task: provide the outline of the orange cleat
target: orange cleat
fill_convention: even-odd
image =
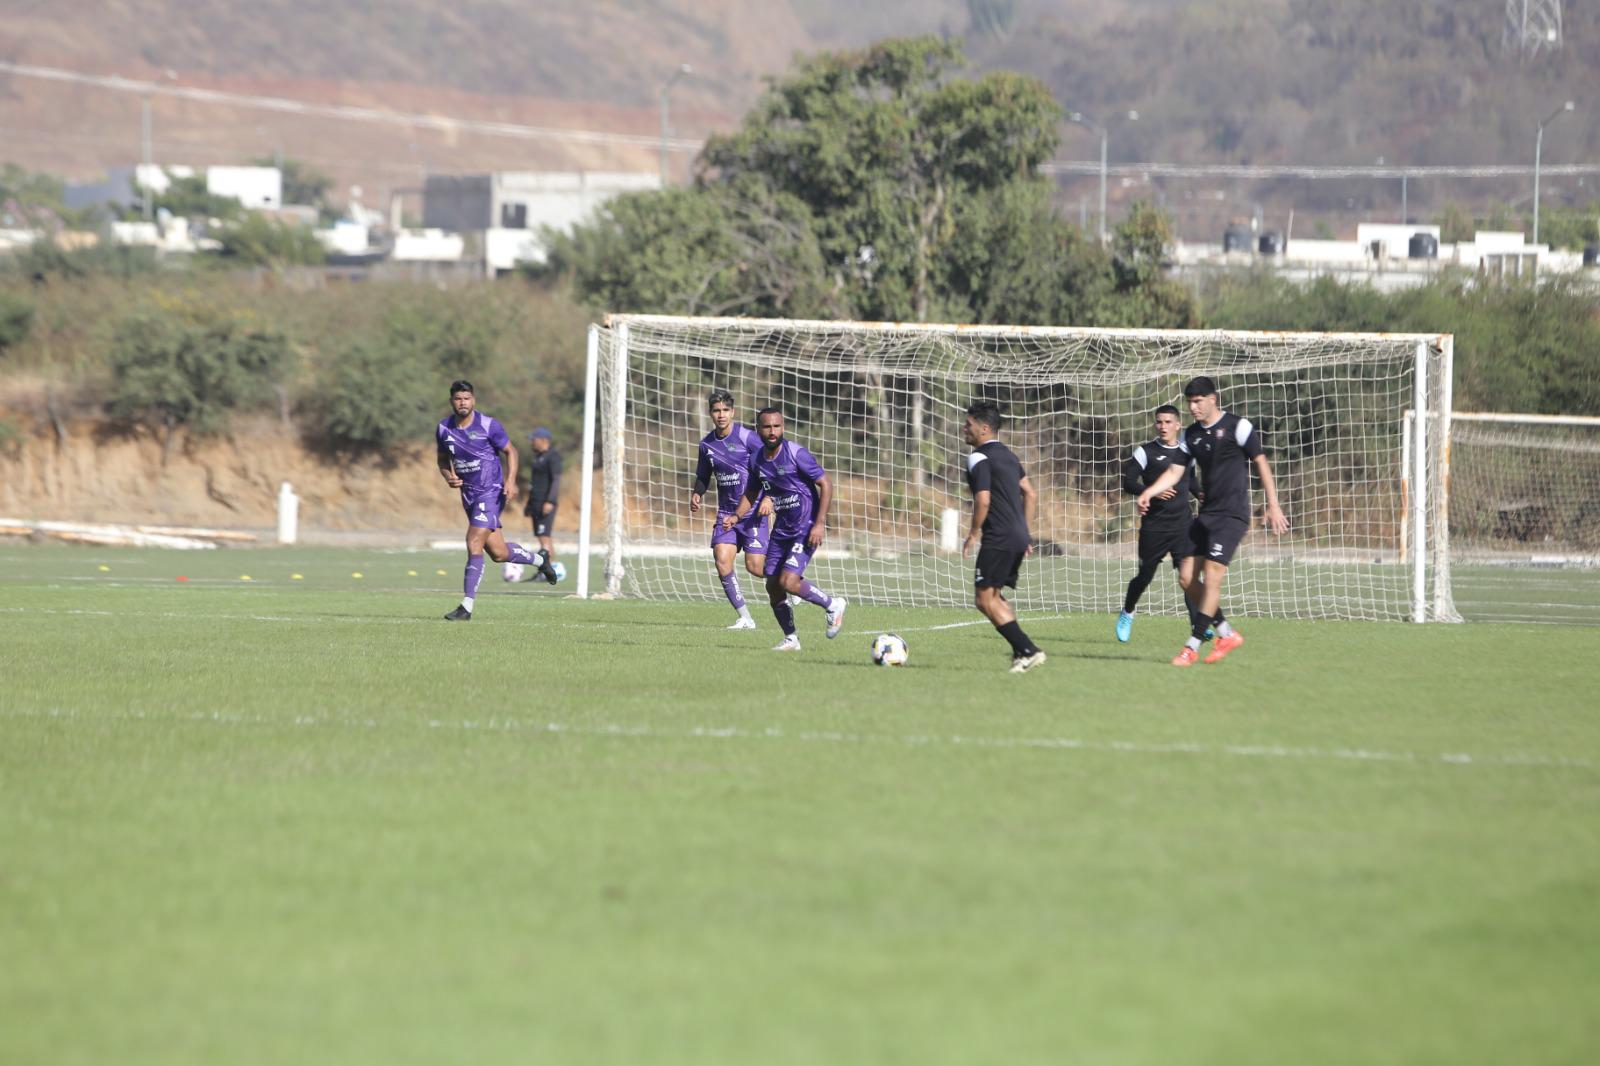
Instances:
[[[1172,661],[1172,665],[1178,667],[1189,667],[1198,661],[1198,655],[1195,649],[1185,646]]]
[[[1213,650],[1205,657],[1204,662],[1210,664],[1220,661],[1244,643],[1243,635],[1236,631],[1226,636],[1220,636],[1216,638]]]

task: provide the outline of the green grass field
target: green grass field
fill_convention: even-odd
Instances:
[[[822,640],[820,611],[799,610],[804,654],[773,656],[776,628],[729,634],[726,607],[578,601],[490,576],[471,624],[440,622],[459,594],[459,555],[313,549],[178,553],[9,546],[0,559],[0,1064],[179,1063],[1590,1063],[1600,1059],[1600,709],[1594,679],[1600,628],[1486,623],[1448,626],[1238,620],[1249,643],[1226,663],[1179,672],[1166,665],[1183,632],[1176,619],[1141,618],[1132,645],[1117,645],[1105,616],[1027,620],[1051,661],[1025,677],[1005,673],[1006,646],[969,611],[852,609],[841,640]],[[1600,621],[1600,578],[1460,573],[1457,597],[1516,614]],[[879,670],[867,658],[870,635],[891,628],[909,637],[911,666]]]

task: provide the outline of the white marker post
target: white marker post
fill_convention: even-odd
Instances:
[[[299,499],[293,491],[291,483],[285,481],[281,483],[277,501],[277,537],[278,543],[287,545],[296,543],[297,539],[298,511]]]

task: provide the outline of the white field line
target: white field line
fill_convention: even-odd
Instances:
[[[1166,755],[1346,762],[1368,762],[1424,766],[1453,766],[1594,769],[1590,761],[1562,756],[1405,752],[1339,747],[1335,748],[1183,742],[1157,743],[1073,738],[864,733],[833,731],[788,730],[773,727],[699,725],[676,730],[653,726],[616,723],[580,724],[496,716],[480,720],[410,719],[411,724],[432,730],[488,733],[561,735],[656,740],[779,741],[850,746],[883,745],[912,748],[957,748],[1107,753],[1160,756]],[[303,714],[285,718],[208,712],[168,714],[139,711],[83,714],[71,709],[52,708],[47,710],[0,708],[0,718],[166,723],[173,721],[225,726],[391,730],[398,724],[370,718]]]

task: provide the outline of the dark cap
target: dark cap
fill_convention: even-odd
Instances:
[[[528,440],[545,439],[552,439],[552,433],[548,428],[540,426],[536,428],[528,434]]]
[[[1185,397],[1192,397],[1210,395],[1216,395],[1218,391],[1214,381],[1210,377],[1200,376],[1192,379],[1185,385],[1184,392]]]

